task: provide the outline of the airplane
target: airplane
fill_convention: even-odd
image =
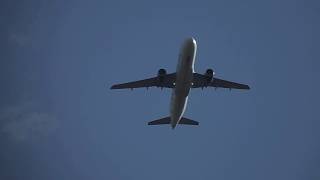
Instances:
[[[170,116],[148,122],[148,125],[155,125],[170,124],[173,130],[178,124],[189,125],[199,125],[199,122],[183,117],[184,112],[185,112],[188,100],[188,96],[191,88],[204,88],[211,87],[218,88],[239,89],[249,90],[251,88],[247,85],[224,80],[214,77],[215,73],[212,69],[207,69],[204,74],[195,73],[194,66],[196,56],[197,46],[196,40],[192,37],[186,39],[182,45],[179,56],[176,72],[167,74],[166,69],[159,69],[156,77],[154,77],[142,80],[119,84],[116,84],[111,87],[111,89],[129,89],[140,88],[144,87],[148,89],[150,87],[169,88],[173,89],[172,92],[170,106]]]

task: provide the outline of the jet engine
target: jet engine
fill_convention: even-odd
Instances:
[[[167,73],[165,69],[159,69],[158,74],[158,78],[160,82],[163,82],[164,78]]]
[[[211,69],[207,69],[204,75],[206,76],[206,78],[207,82],[211,82],[214,74],[215,74],[213,70]]]

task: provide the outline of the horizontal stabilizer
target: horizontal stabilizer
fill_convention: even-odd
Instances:
[[[171,118],[170,117],[167,117],[163,118],[156,120],[148,122],[148,125],[157,125],[166,124],[170,124]]]
[[[170,124],[171,120],[171,118],[170,117],[167,117],[163,118],[156,120],[148,122],[148,125],[157,125]],[[180,121],[179,120],[179,124],[188,125],[199,125],[199,122],[186,118],[182,117]]]
[[[199,125],[199,122],[189,119],[182,117],[180,121],[179,120],[179,124],[190,125]]]

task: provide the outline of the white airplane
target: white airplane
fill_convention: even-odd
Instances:
[[[149,87],[172,88],[172,93],[170,107],[170,116],[149,122],[148,121],[148,125],[152,125],[171,124],[173,130],[177,124],[192,125],[198,125],[200,124],[196,121],[183,117],[186,107],[188,99],[189,92],[191,88],[199,88],[210,87],[219,88],[240,89],[251,89],[248,85],[241,84],[220,79],[213,77],[215,73],[214,73],[212,69],[207,69],[205,73],[203,74],[196,73],[194,70],[194,66],[197,48],[197,44],[194,38],[187,38],[183,44],[180,52],[177,66],[176,73],[167,74],[165,69],[160,69],[157,76],[152,78],[137,81],[126,83],[113,85],[110,89],[129,89],[145,87],[147,88]]]

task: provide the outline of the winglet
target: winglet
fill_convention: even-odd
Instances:
[[[119,85],[113,85],[109,88],[112,89],[119,89]]]

